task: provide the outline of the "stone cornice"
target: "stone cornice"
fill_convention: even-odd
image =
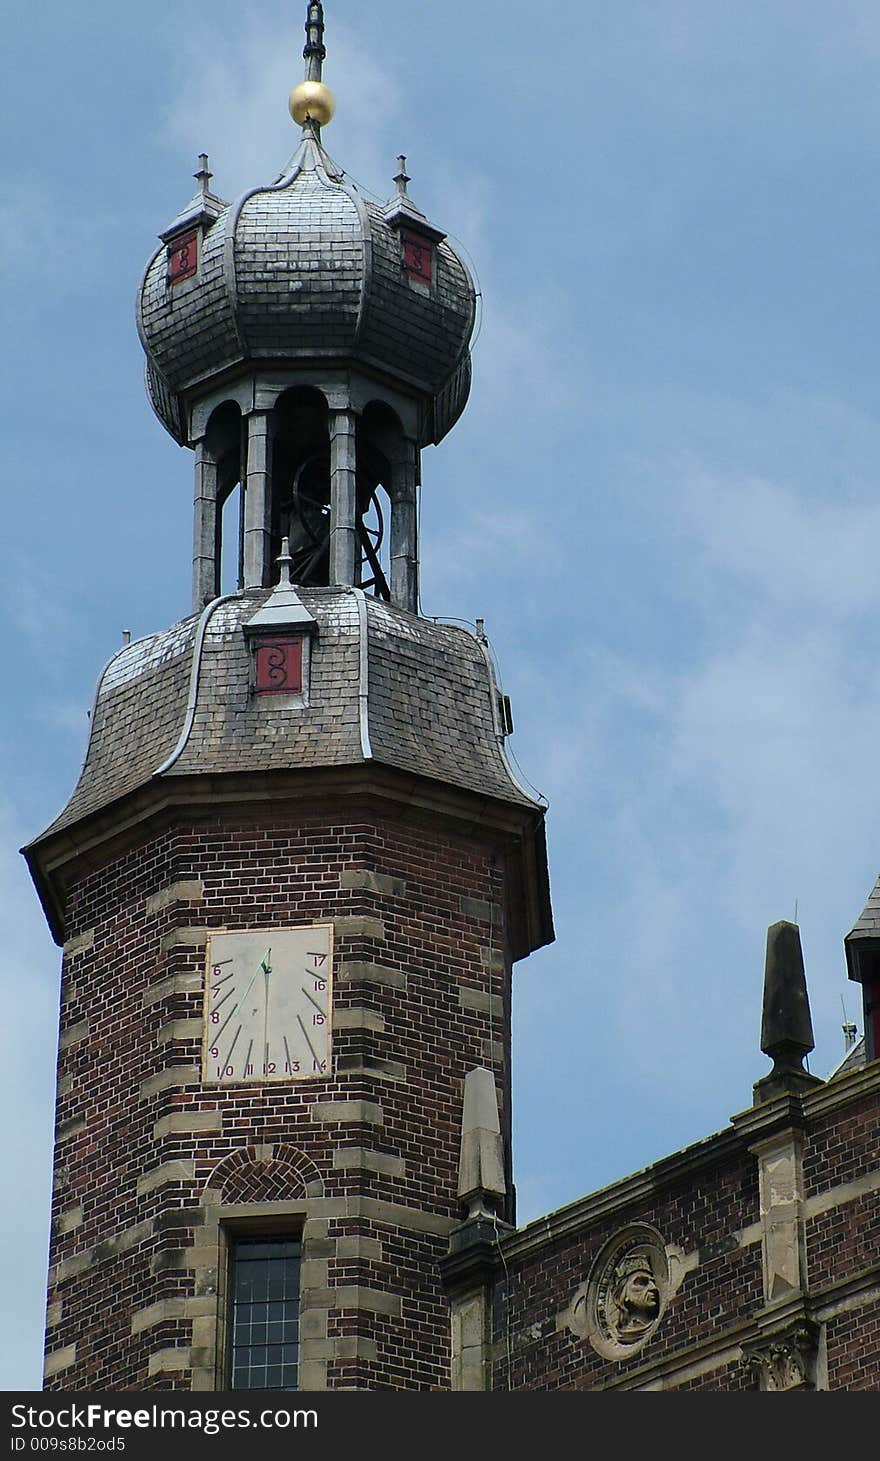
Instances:
[[[578,1236],[606,1217],[613,1215],[621,1216],[632,1208],[656,1197],[683,1178],[692,1179],[696,1172],[718,1165],[742,1152],[744,1144],[735,1130],[725,1130],[587,1196],[536,1221],[514,1234],[504,1242],[505,1258],[520,1257],[549,1243]]]
[[[793,1130],[804,1131],[829,1115],[869,1096],[880,1096],[880,1060],[832,1081],[806,1097],[783,1096],[732,1117],[730,1127],[552,1213],[512,1234],[503,1244],[506,1258],[520,1258],[553,1242],[570,1239],[590,1230],[600,1221],[615,1214],[623,1221],[631,1209],[665,1193],[678,1181],[725,1162]]]
[[[805,1116],[809,1121],[868,1096],[880,1095],[880,1060],[869,1062],[864,1066],[830,1080],[819,1090],[804,1099]]]
[[[511,877],[507,932],[514,962],[553,939],[543,810],[494,799],[371,762],[349,766],[213,775],[162,776],[64,830],[37,839],[23,850],[55,942],[64,943],[66,888],[71,878],[97,868],[141,842],[145,834],[173,824],[184,814],[196,817],[224,813],[248,816],[267,808],[301,816],[338,814],[341,803],[348,814],[362,814],[364,810],[417,823],[443,826],[459,834],[479,836],[503,845]]]

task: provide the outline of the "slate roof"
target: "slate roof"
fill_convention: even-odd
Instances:
[[[497,689],[482,644],[466,629],[432,623],[353,590],[298,588],[299,599],[318,623],[312,642],[307,704],[295,705],[276,696],[255,696],[251,690],[251,652],[242,628],[269,598],[269,590],[241,592],[170,628],[121,649],[107,665],[98,683],[84,768],[68,804],[37,844],[158,777],[355,765],[367,759],[512,804],[536,807],[510,770],[497,729]],[[366,654],[362,657],[362,623],[366,629]]]
[[[867,1062],[866,1057],[866,1046],[865,1037],[861,1036],[856,1041],[837,1066],[829,1075],[828,1079],[835,1079],[858,1069],[864,1068]]]
[[[412,287],[403,269],[400,239],[384,209],[367,201],[324,151],[317,136],[306,128],[303,143],[286,172],[273,185],[252,189],[232,204],[217,204],[202,221],[198,276],[168,287],[165,242],[148,264],[137,300],[138,329],[147,358],[147,386],[154,409],[176,440],[184,442],[183,397],[229,370],[253,363],[358,362],[383,371],[426,399],[424,442],[440,441],[464,409],[470,384],[469,342],[475,320],[475,289],[467,267],[448,241],[436,242],[433,285],[427,292]],[[417,227],[418,211],[411,208],[407,214]]]
[[[872,937],[880,938],[880,877],[870,895],[867,903],[855,925],[847,936],[847,941],[857,938]]]

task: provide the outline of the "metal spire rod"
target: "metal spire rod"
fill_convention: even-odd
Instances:
[[[310,0],[308,7],[305,28],[307,40],[303,53],[306,64],[306,81],[322,81],[323,63],[326,57],[326,49],[323,42],[324,32],[324,12],[321,0]]]

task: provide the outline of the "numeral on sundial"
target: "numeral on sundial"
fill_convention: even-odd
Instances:
[[[332,925],[312,925],[305,928],[214,931],[209,935],[206,965],[203,1079],[208,1084],[235,1084],[318,1079],[331,1070]]]

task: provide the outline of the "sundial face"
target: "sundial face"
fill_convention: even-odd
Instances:
[[[331,1072],[331,1044],[333,924],[319,924],[296,928],[261,928],[233,932],[211,931],[206,954],[205,1025],[203,1056],[203,1083],[223,1085],[326,1079]]]

